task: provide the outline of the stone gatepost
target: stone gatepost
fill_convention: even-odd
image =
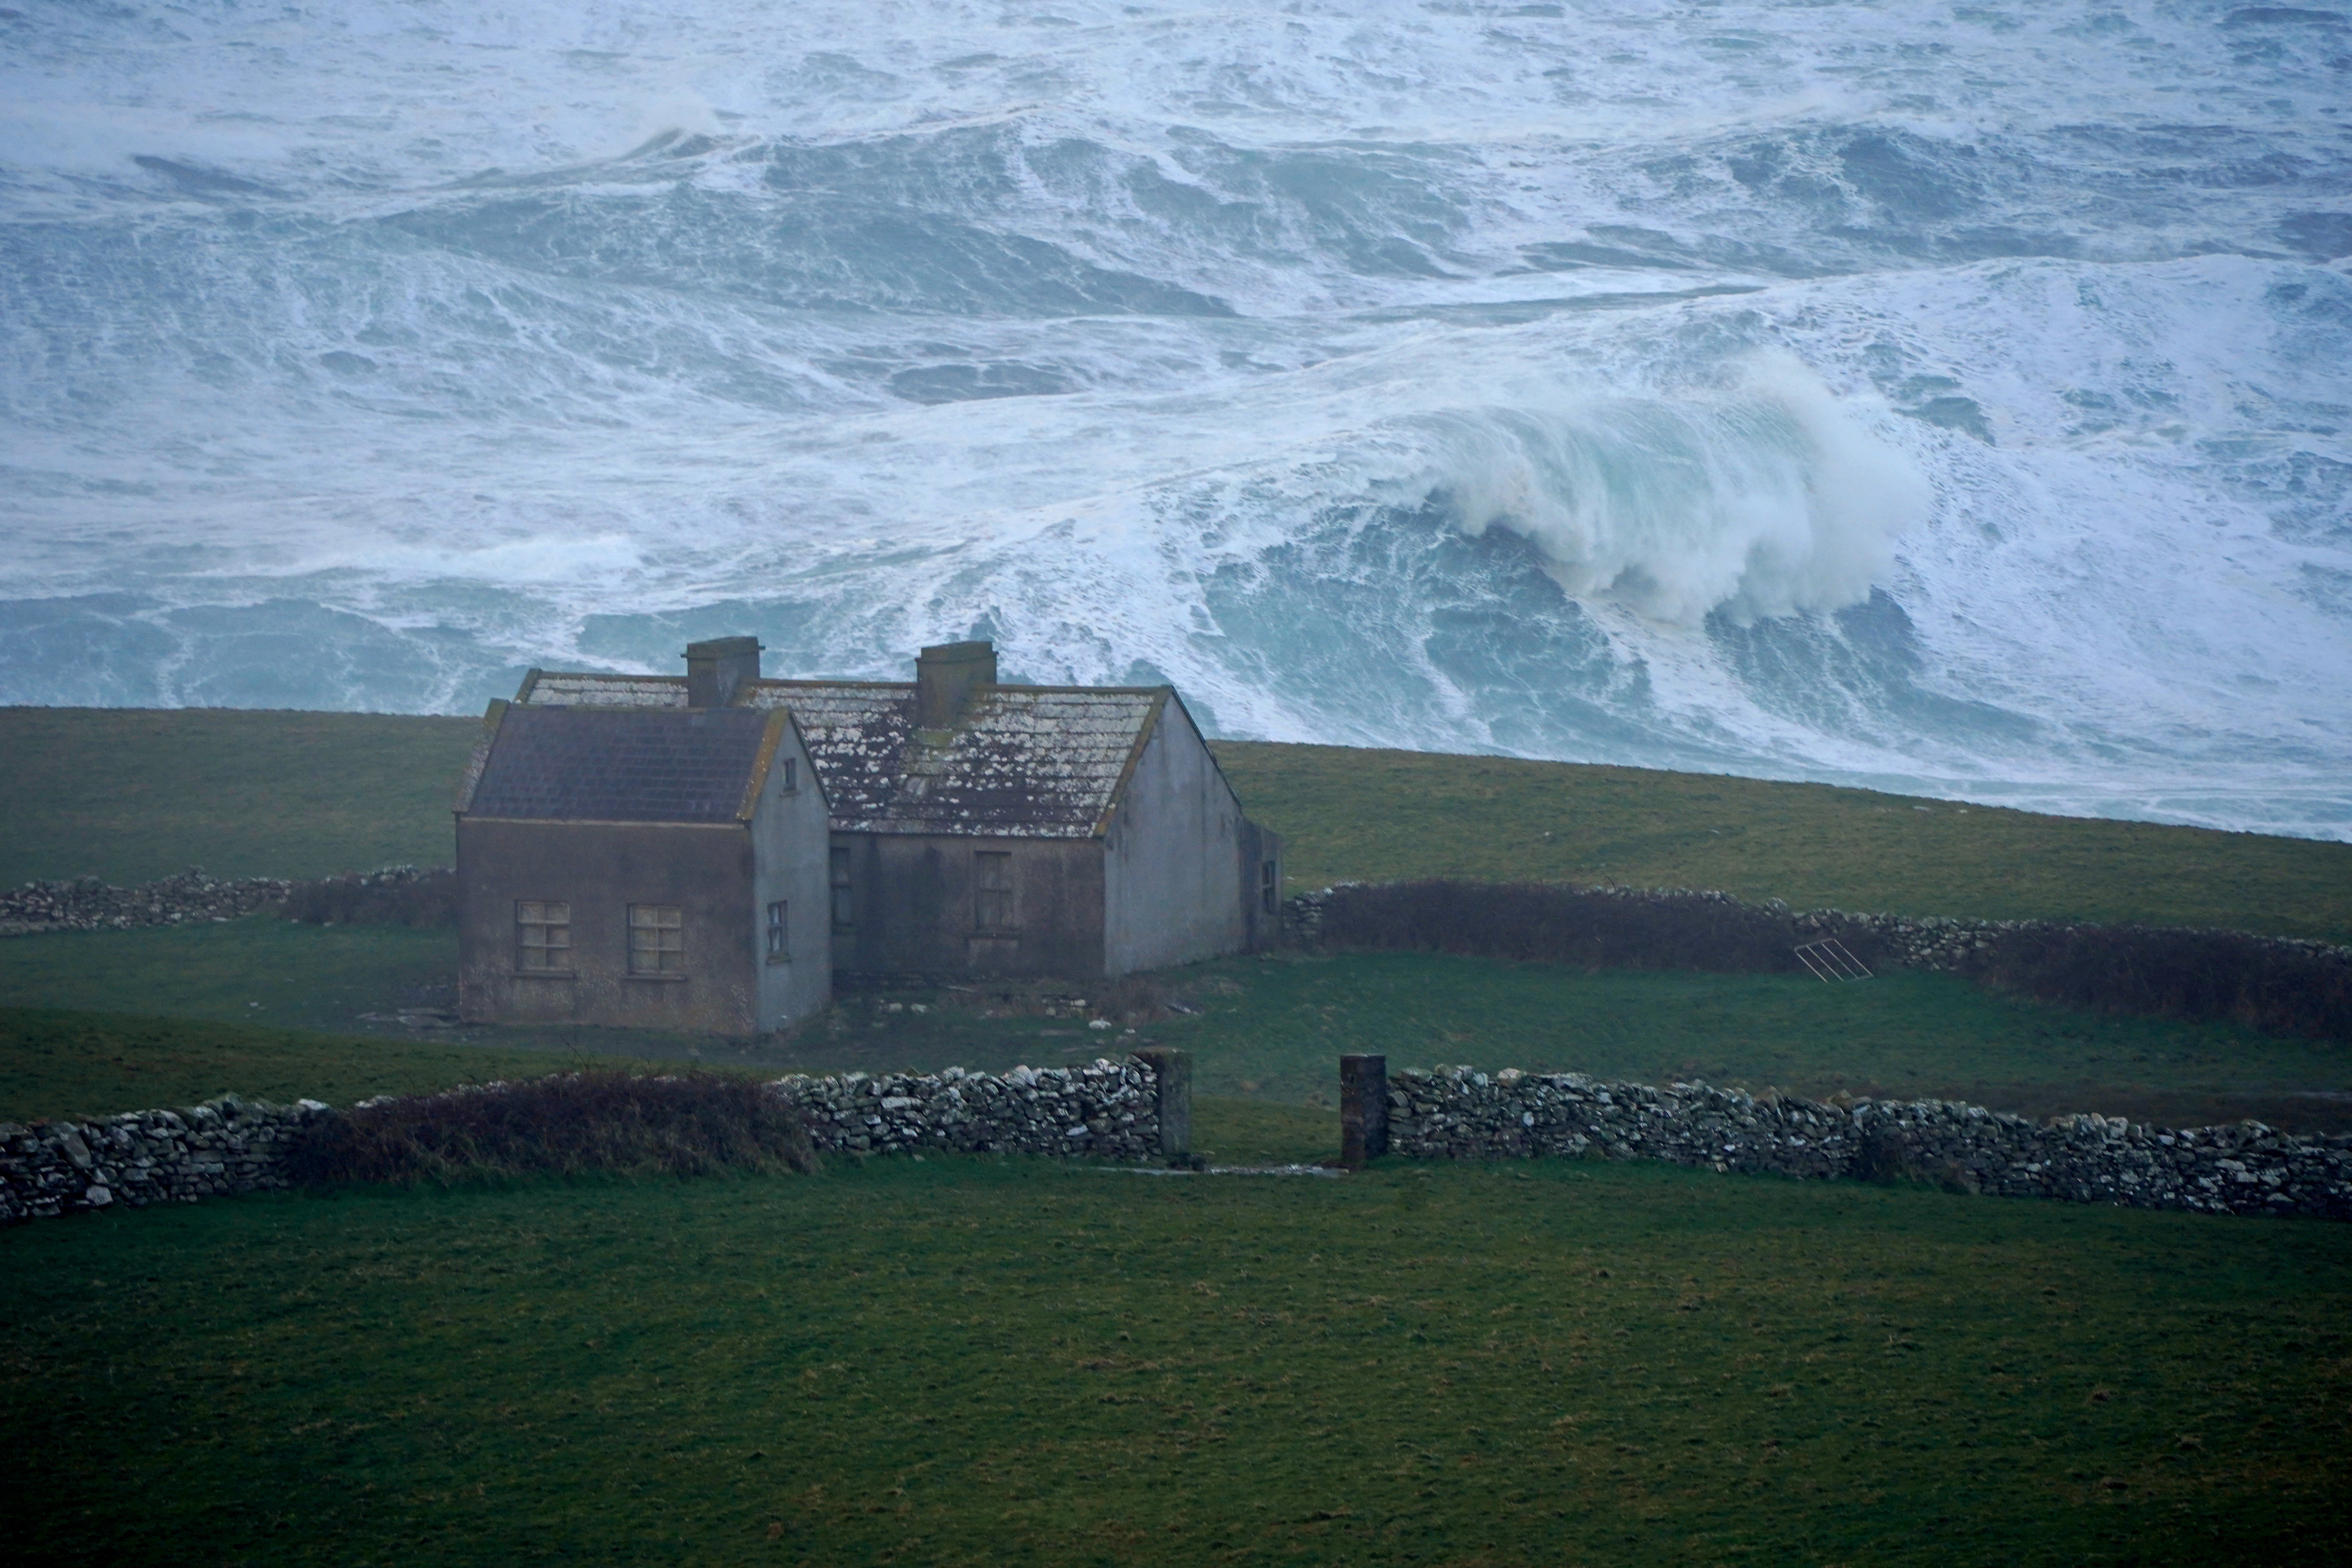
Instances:
[[[1160,1154],[1176,1163],[1191,1163],[1192,1070],[1189,1053],[1180,1048],[1156,1046],[1139,1048],[1134,1055],[1153,1070],[1157,1088],[1157,1113],[1160,1140]]]
[[[1385,1058],[1383,1055],[1349,1054],[1340,1057],[1342,1164],[1352,1168],[1388,1152],[1388,1085]]]

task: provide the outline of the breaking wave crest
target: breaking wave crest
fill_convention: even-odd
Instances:
[[[2333,837],[2352,836],[2351,260],[2337,21],[2299,9],[1991,5],[1930,20],[1911,7],[1362,3],[1214,14],[1088,0],[1034,16],[942,10],[914,32],[856,4],[518,6],[458,20],[373,0],[273,21],[167,0],[135,15],[25,0],[0,32],[0,700],[463,710],[504,691],[529,664],[669,668],[688,637],[751,630],[793,674],[896,672],[917,643],[982,634],[1031,679],[1174,679],[1223,732],[1716,768]],[[2192,118],[2159,90],[2190,76],[2208,85]]]

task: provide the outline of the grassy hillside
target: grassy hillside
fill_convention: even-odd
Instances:
[[[1996,917],[2054,917],[2203,924],[2352,941],[2352,846],[1952,805],[1850,789],[1589,765],[1250,742],[1218,742],[1217,753],[1252,813],[1286,836],[1294,889],[1341,880],[1445,875],[1709,887],[1798,904]],[[132,883],[201,865],[216,875],[314,875],[390,863],[445,863],[450,857],[448,798],[477,730],[474,720],[261,711],[0,709],[0,883],[87,874]]]
[[[0,708],[0,885],[91,874],[119,885],[149,880],[199,866],[215,876],[312,877],[390,864],[445,864],[453,857],[449,802],[479,725],[471,719],[227,710],[142,710]]]
[[[2352,1490],[2352,1226],[2130,1212],[1571,1162],[1372,1171],[1341,1179],[1151,1178],[1021,1161],[931,1159],[779,1177],[235,1201],[39,1224],[0,1235],[0,1406],[10,1410],[16,1547],[34,1561],[224,1562],[1300,1564],[2326,1563],[2341,1560],[2341,1500]]]
[[[1591,765],[1314,746],[1217,742],[1217,756],[1253,815],[1286,837],[1293,889],[1335,882],[1449,876],[1721,889],[1752,899],[1894,912],[2215,926],[2352,941],[2352,845],[1968,806],[1840,787]]]

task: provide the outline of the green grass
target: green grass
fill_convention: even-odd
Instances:
[[[152,1104],[161,1081],[201,1083],[203,1091],[330,1099],[365,1063],[415,1048],[451,1066],[449,1081],[509,1071],[537,1053],[686,1058],[771,1073],[1066,1065],[1155,1041],[1192,1050],[1201,1092],[1328,1109],[1341,1052],[1378,1051],[1400,1067],[1457,1061],[1663,1082],[1686,1078],[1822,1096],[1834,1091],[1961,1099],[2037,1114],[2087,1109],[2183,1126],[2254,1116],[2296,1130],[2352,1127],[2352,1046],[2257,1035],[2240,1027],[2082,1013],[1997,996],[1950,976],[1903,973],[1835,987],[1801,976],[1582,971],[1440,954],[1376,953],[1223,961],[1162,975],[1155,982],[1199,1016],[1167,1016],[1122,1034],[971,993],[911,991],[846,998],[833,1013],[783,1038],[755,1042],[604,1029],[474,1029],[427,1044],[395,1029],[358,1039],[359,1016],[447,984],[455,963],[448,933],[373,927],[316,928],[259,917],[229,924],[0,942],[0,1007],[79,1009],[257,1025],[282,1044],[249,1054],[253,1082],[207,1070],[190,1080],[149,1069],[134,1049],[22,1055],[0,1032],[0,1104],[16,1115],[115,1110]],[[928,1013],[887,1012],[890,1002],[925,1004]]]
[[[1343,1179],[1148,1178],[1027,1162],[932,1159],[791,1177],[249,1200],[43,1224],[0,1236],[0,1403],[13,1414],[11,1537],[30,1559],[114,1562],[1003,1563],[2027,1563],[2337,1562],[2352,1472],[2352,1227],[2128,1212],[1600,1164],[1380,1169]]]
[[[343,1107],[376,1094],[432,1092],[470,1082],[542,1074],[570,1064],[545,1052],[382,1039],[362,1039],[197,1020],[48,1009],[0,1008],[0,1121],[101,1116],[125,1110],[192,1105],[227,1092],[284,1103],[309,1097]]]
[[[1271,743],[1217,742],[1216,752],[1252,815],[1286,835],[1292,887],[1437,875],[1707,887],[1811,906],[2010,918],[2040,917],[2207,925],[2352,941],[2352,846],[1925,802],[1861,790],[1601,766]],[[475,720],[263,711],[0,709],[0,883],[89,874],[129,884],[201,866],[216,875],[311,876],[389,863],[444,864],[451,858],[449,800],[478,728]]]
[[[1929,802],[1857,789],[1625,768],[1316,746],[1218,742],[1215,753],[1253,816],[1284,835],[1292,888],[1317,888],[1342,879],[1383,880],[1441,876],[1717,889],[1799,906],[2010,919],[2041,918],[2217,927],[2352,941],[2352,845]]]
[[[427,989],[453,984],[457,960],[456,932],[389,926],[309,926],[262,914],[227,922],[106,932],[68,932],[0,939],[0,1006],[68,1007],[173,1015],[308,1029],[352,1029],[361,1014],[397,1008]]]
[[[127,886],[199,867],[218,877],[314,877],[392,864],[446,865],[453,857],[452,805],[457,780],[480,727],[476,720],[363,714],[221,710],[147,710],[0,708],[0,888],[32,879],[92,876]]]

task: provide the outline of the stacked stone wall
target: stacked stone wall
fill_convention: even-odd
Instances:
[[[950,1068],[938,1074],[845,1075],[824,1078],[788,1077],[775,1086],[802,1110],[819,1152],[852,1153],[912,1152],[929,1149],[1144,1160],[1162,1154],[1158,1070],[1150,1063],[1131,1058],[1116,1063],[1105,1058],[1083,1068],[1037,1069],[1021,1066],[1000,1077]]]
[[[110,886],[94,878],[30,882],[0,891],[0,936],[60,931],[110,930],[232,920],[285,900],[291,883],[277,879],[215,879],[194,871],[129,889]]]
[[[321,1102],[306,1100],[288,1108],[230,1097],[184,1110],[133,1111],[94,1121],[53,1121],[32,1127],[0,1122],[0,1222],[13,1223],[124,1204],[136,1206],[287,1187],[289,1159],[307,1128],[333,1112]]]
[[[1537,1156],[1655,1158],[1684,1165],[1803,1178],[1914,1179],[1970,1193],[2214,1213],[2293,1215],[2352,1220],[2352,1134],[2299,1138],[2252,1121],[2179,1131],[2088,1114],[2039,1121],[1963,1103],[1934,1100],[1825,1102],[1683,1082],[1662,1088],[1565,1074],[1486,1073],[1452,1067],[1397,1072],[1388,1079],[1388,1149],[1410,1159],[1491,1159]]]

